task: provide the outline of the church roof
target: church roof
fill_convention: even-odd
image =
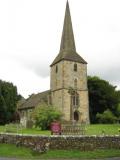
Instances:
[[[22,110],[31,108],[35,108],[37,106],[42,103],[48,103],[48,95],[50,94],[50,90],[46,91],[36,94],[33,94],[20,105],[18,105],[18,110]]]
[[[75,43],[73,30],[71,18],[69,6],[69,4],[67,0],[65,15],[64,22],[62,37],[61,40],[60,52],[59,53],[51,65],[52,66],[62,60],[66,60],[73,61],[81,63],[86,63],[84,64],[88,63],[78,54],[77,55]]]

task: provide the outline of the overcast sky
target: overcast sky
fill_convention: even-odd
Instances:
[[[19,93],[26,97],[31,94],[40,92],[49,89],[50,79],[49,75],[50,68],[49,66],[57,55],[59,51],[65,10],[66,0],[0,0],[0,79],[7,81],[12,82],[17,86]],[[99,76],[104,79],[109,81],[114,85],[118,86],[118,90],[120,87],[120,0],[69,0],[74,33],[75,37],[77,51],[88,63],[88,75],[95,75]]]

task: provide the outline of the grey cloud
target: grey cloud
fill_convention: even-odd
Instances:
[[[114,65],[110,67],[104,72],[103,73],[103,77],[115,86],[117,86],[118,90],[120,87],[120,66],[114,66]]]
[[[99,77],[104,79],[108,81],[119,88],[120,88],[120,67],[119,63],[117,64],[116,62],[116,66],[114,63],[112,66],[112,64],[108,66],[107,66],[104,64],[99,68],[100,67],[96,68],[92,69],[94,68],[91,68],[89,73],[90,75],[94,75],[99,76]]]
[[[111,80],[112,81],[120,82],[120,66],[113,66],[109,67],[104,73],[103,71],[103,76],[106,77],[106,78]]]
[[[49,76],[49,62],[47,60],[43,59],[41,60],[39,56],[38,57],[37,59],[36,56],[32,57],[28,56],[30,57],[26,57],[20,56],[22,57],[14,57],[20,65],[24,68],[28,70],[30,70],[36,74],[37,75],[41,77],[45,78]]]
[[[37,63],[34,64],[33,62],[32,66],[33,64],[32,69],[38,76],[43,77],[48,77],[49,75],[49,65],[45,63],[40,64],[42,63],[36,64]]]

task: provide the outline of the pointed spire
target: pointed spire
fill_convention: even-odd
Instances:
[[[72,25],[71,16],[69,7],[69,3],[67,0],[66,7],[65,16],[63,30],[62,37],[61,41],[60,52],[62,51],[73,50],[71,51],[76,51],[75,43],[74,38],[73,30]]]
[[[73,31],[71,17],[70,13],[69,4],[67,0],[65,15],[63,30],[61,42],[60,51],[56,58],[54,60],[52,64],[51,63],[51,67],[57,63],[63,60],[65,60],[81,63],[87,64],[87,63],[80,55],[76,53],[76,49],[75,44]]]

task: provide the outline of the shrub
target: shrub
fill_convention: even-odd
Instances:
[[[45,130],[49,128],[52,121],[53,122],[55,120],[60,120],[62,115],[60,111],[59,111],[54,107],[50,105],[43,104],[38,106],[37,106],[34,111],[33,110],[32,116],[35,122],[35,127],[39,127],[42,129],[40,130]]]
[[[118,120],[116,116],[114,116],[114,115],[108,108],[107,110],[102,113],[103,114],[97,113],[96,118],[97,119],[99,123],[103,123],[107,124],[116,123]]]

